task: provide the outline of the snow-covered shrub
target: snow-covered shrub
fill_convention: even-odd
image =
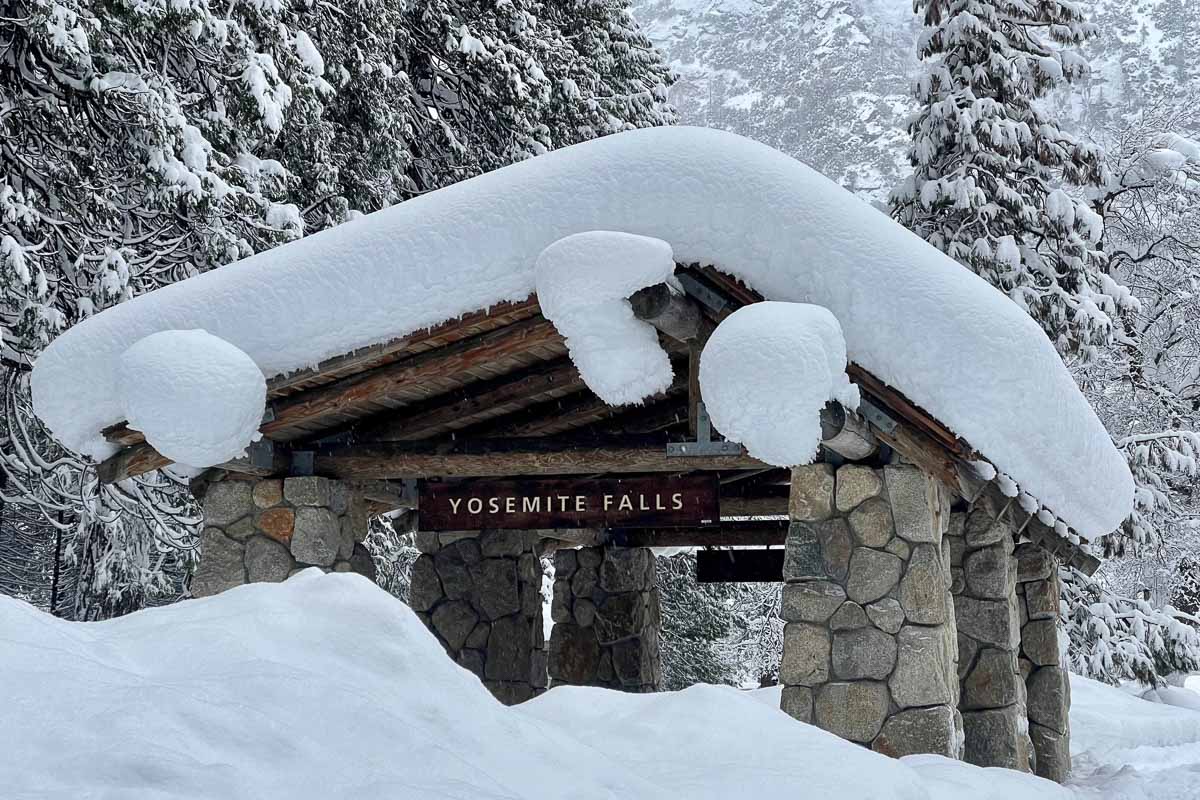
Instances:
[[[375,583],[393,596],[407,603],[410,584],[411,569],[420,554],[414,543],[414,536],[407,516],[393,517],[386,515],[376,515],[370,519],[368,535],[363,544],[372,556],[376,570]]]
[[[1197,618],[1168,606],[1160,611],[1144,600],[1121,597],[1109,591],[1100,583],[1074,570],[1063,569],[1061,573],[1063,590],[1062,605],[1067,641],[1069,666],[1073,672],[1113,684],[1130,678],[1151,686],[1161,686],[1174,673],[1200,671],[1200,635],[1196,631]]]

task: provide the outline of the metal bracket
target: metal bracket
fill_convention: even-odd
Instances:
[[[702,401],[697,404],[697,440],[693,442],[675,442],[666,444],[666,456],[671,457],[695,457],[721,455],[742,455],[744,451],[740,443],[712,439],[711,421]]]
[[[689,274],[680,272],[675,275],[687,295],[692,297],[718,315],[728,307],[728,302],[723,296]]]
[[[898,422],[866,397],[862,395],[857,411],[868,422],[879,430],[886,434],[892,434],[898,426]]]
[[[301,451],[299,450],[292,453],[290,468],[290,474],[293,476],[310,476],[314,474],[314,455],[313,451]]]
[[[248,462],[252,467],[269,471],[274,468],[275,458],[275,443],[271,440],[263,438],[251,443],[246,449]]]

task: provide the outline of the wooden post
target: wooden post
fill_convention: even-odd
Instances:
[[[714,328],[712,324],[705,320],[698,335],[688,341],[688,390],[689,394],[688,403],[688,411],[689,433],[693,439],[697,438],[699,426],[699,412],[702,401],[699,377],[700,361],[703,349]]]

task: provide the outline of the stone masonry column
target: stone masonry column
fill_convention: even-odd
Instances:
[[[894,757],[916,753],[933,753],[959,758],[962,727],[957,712],[955,625],[949,586],[949,550],[942,537],[949,520],[949,500],[940,486],[914,466],[899,464],[877,469],[864,466],[815,464],[793,469],[784,570],[783,615],[786,622],[781,673],[783,710],[796,718]]]
[[[216,480],[197,480],[192,488],[204,511],[200,563],[190,585],[193,597],[210,596],[241,584],[253,582],[279,582],[305,567],[316,566],[328,571],[357,572],[375,580],[374,562],[362,543],[368,533],[369,515],[365,499],[348,483],[316,476],[260,479],[247,479],[230,475]]]
[[[961,682],[960,708],[965,731],[965,761],[981,766],[1030,771],[1032,746],[1029,738],[1026,711],[1025,685],[1018,663],[1021,618],[1016,591],[1017,561],[1013,554],[1013,538],[1008,524],[999,519],[987,502],[978,503],[968,514],[955,514],[947,537],[951,544],[952,583],[958,632],[959,677]]]
[[[409,604],[457,663],[474,673],[501,702],[510,705],[522,702],[544,691],[547,685],[541,592],[540,538],[523,531],[508,530],[455,533],[417,532],[416,545],[422,552],[412,568]]]
[[[577,550],[558,550],[555,554],[555,578],[552,608],[553,627],[550,640],[549,671],[552,685],[581,685],[600,686],[634,692],[654,692],[662,688],[659,636],[661,621],[654,554],[649,548],[621,548],[585,547]]]
[[[1070,772],[1069,725],[1070,687],[1067,672],[1062,666],[1058,630],[1060,585],[1057,563],[1049,551],[1033,543],[1023,543],[1017,547],[1017,599],[1021,612],[1021,646],[1019,666],[1026,687],[1029,729],[1034,755],[1034,770],[1039,776],[1059,782],[1064,781]]]

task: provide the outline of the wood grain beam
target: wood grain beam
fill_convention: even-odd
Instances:
[[[636,318],[649,323],[662,333],[679,342],[687,342],[699,335],[703,319],[702,314],[696,303],[674,288],[662,283],[639,290],[630,297],[629,301]]]
[[[460,429],[497,417],[516,412],[531,405],[585,390],[586,386],[574,365],[566,358],[519,372],[485,383],[473,384],[446,397],[434,398],[416,411],[406,410],[388,413],[378,420],[370,419],[355,426],[354,435],[358,441],[411,441],[429,437],[441,432]]]
[[[477,435],[491,437],[517,437],[550,436],[568,433],[601,422],[612,420],[614,426],[606,426],[613,433],[640,433],[653,431],[644,427],[631,427],[625,430],[616,430],[618,420],[626,416],[635,417],[644,409],[678,395],[687,388],[683,378],[678,376],[665,393],[648,398],[643,406],[610,406],[587,390],[546,403],[532,405],[509,418],[502,418],[478,431]]]
[[[425,442],[378,444],[323,448],[314,452],[314,472],[325,476],[350,479],[451,478],[550,475],[581,475],[615,473],[677,473],[761,468],[763,463],[747,455],[684,457],[667,456],[664,442],[633,442],[592,443],[544,439],[511,439],[507,440],[460,440],[449,444]]]
[[[765,495],[756,497],[734,496],[729,497],[721,496],[720,501],[720,513],[722,518],[737,517],[772,516],[784,516],[788,514],[789,499],[786,495],[772,496]]]
[[[546,344],[561,344],[562,340],[552,323],[539,317],[529,319],[439,348],[421,353],[407,359],[344,378],[335,382],[280,401],[273,406],[274,418],[262,426],[261,431],[269,437],[309,424],[319,424],[321,420],[346,409],[362,406],[403,386],[415,384],[430,378],[461,373],[469,369]]]
[[[785,542],[789,523],[785,520],[777,521],[723,522],[719,525],[708,527],[684,528],[638,529],[615,531],[610,532],[610,541],[615,545],[631,547],[717,547],[740,546],[782,546]]]
[[[169,466],[175,462],[161,454],[150,444],[143,442],[123,449],[97,465],[97,477],[102,484],[111,484]],[[278,474],[286,469],[286,452],[276,451],[272,455],[269,465],[262,463],[256,463],[249,458],[240,458],[213,466],[214,469],[220,469],[241,474],[262,477]]]

